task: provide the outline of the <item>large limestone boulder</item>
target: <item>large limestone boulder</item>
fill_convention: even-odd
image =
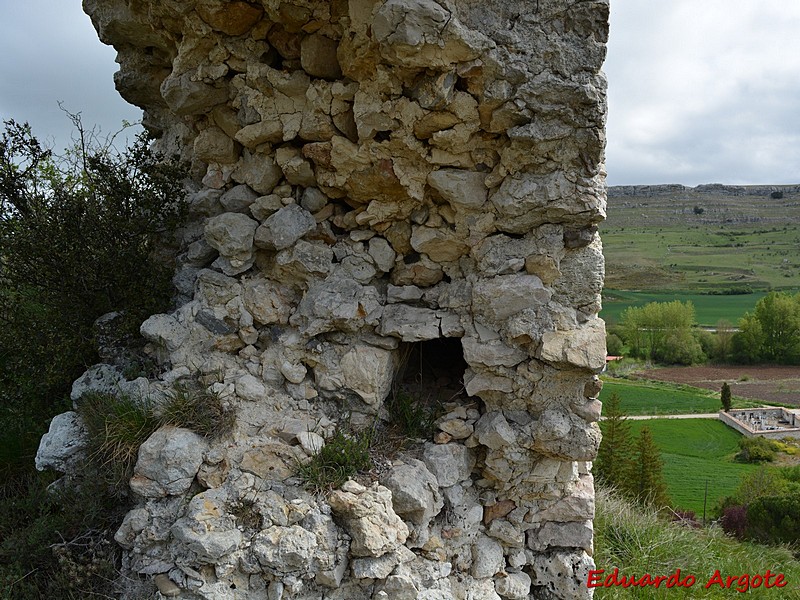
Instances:
[[[204,229],[205,238],[209,245],[218,251],[222,257],[228,260],[234,272],[225,274],[232,275],[238,274],[243,268],[252,264],[254,236],[259,223],[244,214],[234,212],[227,212],[211,218],[207,222]]]
[[[170,426],[164,426],[155,432],[141,445],[130,486],[135,493],[148,498],[158,498],[182,494],[189,489],[203,461],[204,454],[208,447],[206,439],[187,429]]]
[[[55,416],[51,421],[48,431],[41,439],[35,458],[35,465],[38,470],[52,469],[62,473],[71,474],[78,469],[85,458],[85,453],[88,442],[86,427],[80,415],[72,410]]]
[[[366,557],[379,557],[394,551],[405,542],[409,534],[408,528],[395,512],[392,505],[392,495],[390,490],[383,486],[375,484],[369,489],[351,480],[330,495],[329,502],[336,516],[341,519],[345,528],[352,538],[350,551],[353,556]]]

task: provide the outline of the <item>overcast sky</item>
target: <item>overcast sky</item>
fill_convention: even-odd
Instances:
[[[609,81],[609,108],[607,164],[609,185],[671,183],[690,185],[713,183],[800,183],[800,34],[800,3],[793,0],[611,0],[611,35],[605,68]],[[58,100],[71,112],[81,112],[85,125],[98,125],[106,134],[120,129],[123,120],[135,121],[141,117],[140,111],[121,100],[114,90],[115,52],[100,43],[78,0],[0,0],[0,117],[30,122],[39,138],[48,139],[58,151],[70,142],[71,123],[58,107]]]

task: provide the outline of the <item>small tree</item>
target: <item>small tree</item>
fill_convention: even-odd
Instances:
[[[659,508],[671,505],[663,475],[663,465],[658,448],[655,443],[648,427],[643,427],[640,432],[627,480],[627,491],[630,496],[641,503]]]
[[[594,466],[594,475],[606,485],[622,489],[625,481],[625,476],[629,469],[631,453],[630,426],[620,408],[620,399],[618,393],[613,393],[604,403],[603,411],[605,418],[603,425],[603,437]]]
[[[721,401],[724,412],[729,412],[732,407],[732,399],[730,385],[726,382],[724,382],[721,389]]]

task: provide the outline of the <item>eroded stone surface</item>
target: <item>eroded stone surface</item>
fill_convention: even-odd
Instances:
[[[212,599],[524,598],[534,594],[563,599],[589,597],[584,583],[591,560],[592,481],[589,466],[599,442],[596,372],[605,364],[604,329],[598,317],[603,276],[602,252],[596,226],[604,217],[605,78],[600,71],[607,37],[608,4],[604,0],[474,1],[393,0],[180,2],[84,0],[101,38],[118,50],[117,87],[125,98],[145,108],[144,122],[162,152],[180,155],[190,166],[189,222],[178,238],[180,304],[173,313],[149,317],[140,328],[161,376],[129,382],[111,367],[94,367],[72,389],[75,403],[88,391],[160,396],[187,380],[202,387],[236,416],[232,432],[211,442],[184,430],[158,433],[143,446],[132,487],[143,497],[117,532],[131,574],[160,575],[188,596]],[[467,370],[448,379],[465,393],[452,397],[431,438],[413,453],[385,463],[372,488],[350,481],[327,500],[304,491],[296,467],[326,446],[338,426],[380,427],[410,345],[457,337]],[[72,461],[67,440],[51,455]],[[439,381],[421,385],[436,395]]]

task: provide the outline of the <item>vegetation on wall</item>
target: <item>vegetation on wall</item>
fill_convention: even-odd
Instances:
[[[78,490],[64,490],[56,494],[44,491],[54,477],[34,471],[33,458],[50,417],[68,408],[71,382],[99,358],[93,325],[99,316],[116,310],[122,314],[119,338],[135,345],[139,324],[145,317],[170,307],[172,266],[162,252],[184,216],[182,167],[151,152],[144,136],[137,139],[128,149],[117,152],[110,140],[102,140],[82,127],[79,118],[73,115],[79,138],[77,146],[59,157],[33,137],[29,125],[6,120],[0,139],[0,423],[0,512],[7,517],[0,520],[0,598],[80,598],[107,593],[117,556],[111,536],[126,505],[111,494],[106,481],[90,480]]]

